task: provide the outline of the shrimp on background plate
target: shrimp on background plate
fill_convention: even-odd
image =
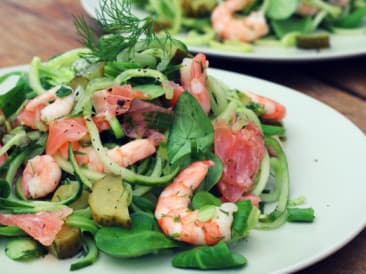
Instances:
[[[264,36],[268,33],[269,29],[263,12],[259,11],[253,12],[248,15],[248,16],[240,18],[241,17],[235,18],[235,12],[242,10],[253,2],[253,0],[228,0],[220,3],[214,10],[211,17],[212,26],[214,30],[219,37],[225,40],[236,40],[244,42],[251,42],[259,38]]]
[[[206,81],[207,75],[206,71],[208,66],[208,62],[205,55],[200,53],[193,58],[184,58],[182,62],[182,66],[180,70],[181,79],[181,83],[184,89],[190,92],[197,100],[200,104],[204,111],[207,113],[210,111],[210,99]],[[176,101],[179,96],[176,96],[172,98]],[[176,92],[176,88],[173,90]]]

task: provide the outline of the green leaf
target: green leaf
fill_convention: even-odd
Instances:
[[[26,98],[26,94],[24,90],[26,86],[26,81],[24,77],[20,77],[16,84],[16,86],[6,92],[1,94],[0,97],[0,108],[3,112],[6,118],[7,117],[8,117],[15,113],[21,105],[22,105]],[[7,74],[8,77],[11,74]]]
[[[232,253],[225,242],[222,241],[217,244],[213,246],[202,246],[194,248],[190,250],[179,253],[178,255],[174,257],[172,263],[174,267],[185,268],[200,269],[204,270],[215,269],[224,269],[244,266],[247,262],[245,257],[238,254]]]
[[[67,96],[71,94],[72,93],[72,89],[70,87],[62,86],[56,91],[56,96],[60,98],[66,97]]]
[[[5,198],[9,197],[9,196],[11,192],[11,188],[10,183],[3,179],[0,179],[0,197]]]
[[[221,177],[223,172],[224,167],[222,162],[219,157],[217,157],[214,153],[210,152],[203,154],[200,155],[199,160],[212,160],[214,161],[214,165],[210,167],[206,176],[204,180],[200,185],[198,189],[199,190],[208,191],[210,190],[217,184]]]
[[[299,0],[269,0],[268,5],[266,10],[266,14],[269,18],[276,19],[286,19],[288,18],[295,13],[299,4]]]
[[[243,238],[247,236],[250,228],[248,225],[248,220],[252,211],[253,206],[252,205],[250,200],[243,200],[236,203],[238,207],[238,212],[237,210],[234,214],[234,218],[232,226],[232,239],[235,240]]]
[[[192,199],[192,203],[191,204],[193,209],[199,209],[203,207],[203,206],[210,205],[219,206],[222,204],[220,200],[217,197],[210,193],[206,191],[198,191],[200,192],[196,192]]]
[[[131,258],[153,253],[161,249],[171,248],[179,246],[180,244],[170,239],[160,232],[140,229],[127,229],[116,227],[102,227],[97,233],[95,237],[97,247],[102,251],[112,256],[123,258]]]
[[[355,28],[361,25],[363,21],[363,19],[366,15],[366,6],[363,7],[358,9],[357,9],[348,15],[337,20],[335,24],[337,27],[346,28]]]
[[[292,17],[287,19],[281,20],[271,20],[271,24],[274,31],[277,37],[281,39],[283,37],[287,34],[293,32],[305,33],[309,33],[313,31],[312,17],[300,17],[302,18],[296,17]]]
[[[188,156],[195,150],[199,152],[206,152],[213,146],[214,131],[210,120],[194,96],[187,92],[184,92],[179,98],[175,108],[175,115],[174,120],[168,139],[168,156],[171,163],[174,163],[186,156]]]

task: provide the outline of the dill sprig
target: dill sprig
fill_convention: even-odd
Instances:
[[[84,17],[74,17],[74,23],[77,31],[80,37],[81,44],[90,49],[92,57],[93,57],[100,61],[111,61],[115,60],[117,55],[123,50],[128,49],[132,49],[136,45],[138,41],[143,39],[146,45],[150,44],[152,41],[156,41],[163,47],[164,42],[160,40],[155,33],[154,28],[154,23],[152,17],[139,18],[134,15],[131,10],[131,0],[102,0],[97,15],[97,22],[100,29],[104,34],[103,36],[99,37],[96,29],[89,25]]]

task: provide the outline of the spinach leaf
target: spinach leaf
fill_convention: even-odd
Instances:
[[[266,13],[269,18],[276,19],[286,19],[288,18],[296,12],[299,2],[299,0],[269,0],[268,3],[267,10],[266,8]]]
[[[5,198],[9,197],[9,196],[11,192],[11,184],[5,180],[4,179],[0,179],[0,197]]]
[[[61,86],[56,92],[56,96],[60,98],[66,97],[67,96],[71,94],[72,93],[72,89],[66,86]]]
[[[180,243],[174,241],[165,236],[164,234],[158,231],[141,229],[128,229],[117,227],[103,227],[95,234],[96,245],[100,250],[112,256],[123,258],[131,258],[153,253],[161,249],[171,248],[180,246]]]
[[[207,205],[209,205],[220,206],[222,203],[217,197],[210,193],[205,191],[198,191],[200,192],[196,192],[192,199],[192,201],[191,205],[193,210],[199,209]]]
[[[253,208],[252,204],[250,200],[242,200],[236,203],[237,207],[238,205],[238,209],[239,210],[234,213],[234,218],[232,226],[232,239],[234,240],[238,240],[243,238],[247,236],[251,227],[250,226],[250,221],[249,223],[250,215],[251,213]]]
[[[132,228],[135,230],[156,231],[160,231],[160,229],[156,220],[152,214],[144,212],[136,212],[132,214],[131,213],[131,218]]]
[[[223,166],[222,162],[219,157],[217,157],[214,153],[210,152],[207,152],[209,153],[201,154],[198,160],[211,160],[215,161],[213,166],[209,168],[208,172],[204,180],[200,185],[198,189],[199,190],[204,191],[208,191],[212,189],[220,179],[222,175],[224,167]]]
[[[175,107],[174,121],[168,138],[168,156],[171,163],[175,163],[184,157],[190,155],[192,151],[205,152],[209,150],[213,145],[214,131],[210,120],[203,110],[202,108],[193,95],[185,91],[179,98]]]
[[[281,20],[271,20],[271,25],[277,37],[281,39],[283,37],[287,34],[293,32],[306,33],[310,33],[313,29],[312,18],[308,16],[309,17],[292,17],[287,19]]]
[[[10,116],[17,111],[18,107],[19,108],[26,98],[26,92],[25,94],[24,90],[26,87],[26,81],[24,76],[21,76],[17,82],[15,87],[0,95],[0,108],[3,112],[6,117]],[[12,75],[15,75],[15,73],[10,73],[1,77],[1,82],[3,81]]]
[[[247,261],[245,257],[239,254],[232,253],[225,242],[222,241],[217,244],[213,246],[202,246],[191,249],[180,253],[174,257],[172,263],[174,267],[185,268],[201,269],[205,270],[212,269],[224,269],[228,268],[241,267],[245,265]]]
[[[366,6],[363,7],[358,9],[357,9],[348,15],[337,20],[335,24],[337,27],[346,28],[355,28],[361,25],[364,17],[366,16]]]

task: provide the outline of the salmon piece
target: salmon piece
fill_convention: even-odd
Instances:
[[[88,129],[87,131],[85,120],[79,116],[78,118],[62,119],[57,120],[51,123],[49,127],[49,133],[46,146],[46,154],[53,155],[65,144],[76,142],[78,141],[88,134]]]
[[[64,223],[64,218],[68,216],[72,213],[72,209],[68,207],[57,211],[47,212],[42,212],[34,214],[0,214],[0,224],[8,226],[16,226],[20,228],[36,240],[40,242],[43,246],[50,246],[54,240],[57,234],[61,229],[61,228]]]

